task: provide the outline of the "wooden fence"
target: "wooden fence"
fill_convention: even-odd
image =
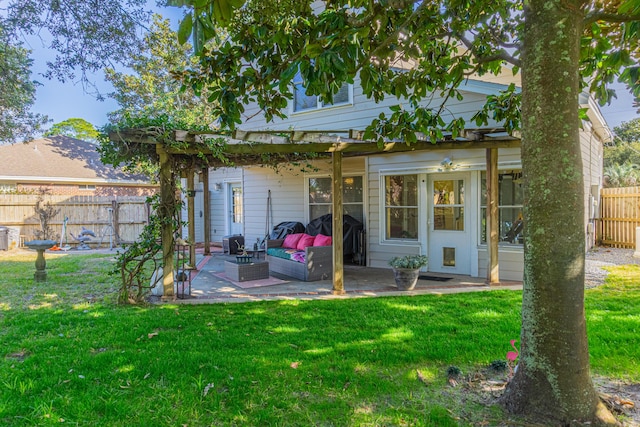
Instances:
[[[64,219],[67,218],[66,241],[70,244],[78,242],[71,235],[77,235],[84,227],[93,231],[96,235],[88,244],[93,245],[107,246],[111,244],[130,243],[136,240],[148,222],[149,216],[149,207],[144,196],[121,196],[115,197],[46,195],[42,197],[44,203],[49,202],[58,212],[50,222],[51,227],[59,240],[61,235],[64,243],[63,226]],[[9,239],[14,246],[35,238],[35,232],[41,229],[39,219],[35,212],[35,206],[39,196],[35,195],[12,195],[0,194],[0,226],[7,226],[9,230]]]
[[[636,227],[640,227],[640,187],[624,187],[622,188],[607,188],[601,190],[601,216],[598,229],[597,240],[600,244],[621,248],[635,248],[636,242]]]

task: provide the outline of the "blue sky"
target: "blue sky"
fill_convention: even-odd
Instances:
[[[32,109],[35,112],[49,116],[54,124],[70,118],[80,117],[99,127],[107,123],[107,113],[117,109],[116,102],[108,98],[104,101],[98,101],[95,96],[87,93],[81,85],[71,82],[63,83],[53,80],[48,80],[37,74],[45,71],[47,58],[52,56],[39,40],[32,39],[27,47],[33,50],[34,68],[33,78],[43,84],[37,88],[36,101]],[[610,105],[602,107],[602,112],[611,130],[622,122],[640,117],[632,106],[633,98],[622,85],[616,85],[617,99]],[[172,27],[177,28],[179,18],[182,14],[181,10],[176,8],[163,8],[158,12],[171,19]],[[111,89],[110,84],[104,81],[103,75],[97,74],[94,80],[97,87],[103,93],[108,93]]]

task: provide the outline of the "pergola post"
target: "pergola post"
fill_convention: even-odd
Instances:
[[[345,293],[344,286],[343,243],[343,190],[342,167],[342,152],[335,150],[332,154],[332,216],[333,222],[332,226],[333,259],[333,294],[337,295],[341,295]]]
[[[160,178],[160,195],[161,203],[158,214],[163,218],[161,232],[162,254],[163,280],[163,295],[165,298],[174,296],[174,233],[172,220],[175,207],[175,198],[173,181],[173,177],[171,169],[171,157],[160,144],[156,144],[156,151],[159,156],[160,170],[159,174]]]
[[[211,243],[210,241],[211,221],[210,201],[209,184],[209,168],[207,167],[202,168],[203,192],[204,192],[203,197],[204,212],[203,216],[204,220],[204,255],[210,255],[211,253],[210,247]]]
[[[487,200],[486,219],[487,242],[488,248],[488,255],[487,278],[489,285],[499,284],[500,280],[499,275],[498,245],[499,241],[499,222],[498,199],[499,182],[498,181],[498,148],[490,148],[486,150],[486,176],[486,196]]]
[[[187,171],[187,199],[188,221],[188,240],[190,244],[189,247],[189,266],[191,269],[195,269],[196,263],[196,256],[195,217],[195,181],[194,177],[195,171],[191,166]]]

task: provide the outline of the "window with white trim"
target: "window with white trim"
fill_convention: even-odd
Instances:
[[[332,179],[329,177],[312,177],[308,179],[309,191],[308,201],[309,207],[309,219],[312,220],[321,216],[332,212]],[[343,214],[351,216],[364,224],[363,187],[363,176],[349,176],[343,178]]]
[[[78,189],[81,190],[95,190],[96,188],[96,186],[94,185],[78,185]]]
[[[385,239],[418,240],[418,175],[413,174],[411,175],[396,175],[384,177],[385,205],[384,221]]]
[[[299,71],[293,79],[294,87],[293,113],[310,111],[344,105],[352,104],[352,85],[347,83],[343,83],[338,92],[333,95],[333,103],[324,103],[321,101],[319,96],[306,94],[306,90],[303,85],[303,80]]]
[[[498,191],[499,231],[499,243],[502,245],[514,244],[512,245],[522,245],[524,241],[523,206],[522,170],[507,170],[499,171],[498,176],[499,187]],[[486,186],[486,172],[482,172],[481,181],[481,243],[487,244],[486,217],[486,207],[487,203]]]

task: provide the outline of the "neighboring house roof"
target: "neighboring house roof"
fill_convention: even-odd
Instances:
[[[0,145],[0,180],[51,182],[77,182],[108,183],[130,185],[149,185],[149,179],[143,175],[126,173],[122,169],[103,164],[100,160],[100,155],[95,144],[62,135],[38,139],[27,143],[17,143],[9,145]]]

